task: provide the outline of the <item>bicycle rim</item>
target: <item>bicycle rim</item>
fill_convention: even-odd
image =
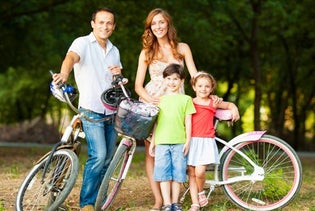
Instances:
[[[112,204],[115,198],[118,193],[120,188],[123,181],[122,176],[125,170],[126,166],[129,156],[129,147],[125,145],[121,145],[117,150],[106,172],[99,190],[95,205],[95,210],[107,210]]]
[[[225,193],[235,204],[244,209],[255,210],[274,210],[286,206],[296,195],[298,193],[301,186],[302,178],[302,168],[301,163],[295,151],[284,141],[276,137],[268,135],[264,135],[259,141],[251,141],[238,144],[236,148],[244,153],[259,166],[263,167],[265,171],[265,176],[263,181],[242,181],[225,185],[223,187]],[[250,175],[253,171],[253,167],[242,157],[231,149],[226,155],[221,166],[221,179],[226,180],[235,176],[241,176],[241,174]]]
[[[44,179],[42,179],[44,167],[48,159],[48,156],[33,167],[21,185],[17,195],[16,204],[16,211],[37,211],[44,210],[51,211],[56,210],[61,205],[68,195],[72,189],[75,183],[78,174],[79,164],[78,158],[74,152],[70,150],[64,149],[55,152],[49,165]]]

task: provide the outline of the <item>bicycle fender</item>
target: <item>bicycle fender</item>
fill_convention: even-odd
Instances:
[[[224,146],[220,152],[220,158],[229,148],[229,146],[234,146],[240,143],[250,141],[257,141],[268,131],[252,131],[250,132],[244,133],[237,136],[232,139],[228,142],[228,145]]]
[[[47,152],[45,155],[44,155],[38,160],[33,164],[35,165],[39,163],[51,154],[52,151]],[[57,149],[57,150],[64,149],[73,149],[73,146],[71,145],[62,145],[61,147],[60,145]]]

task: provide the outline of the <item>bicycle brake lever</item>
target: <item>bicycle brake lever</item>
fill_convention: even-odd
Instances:
[[[113,79],[112,84],[114,86],[120,85],[122,83],[123,85],[128,83],[128,79],[123,77],[122,75],[113,75]]]

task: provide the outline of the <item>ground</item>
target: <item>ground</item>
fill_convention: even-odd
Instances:
[[[33,164],[48,148],[38,149],[40,148],[24,148],[0,147],[0,179],[0,205],[5,208],[4,210],[13,211],[15,206],[15,199],[17,191],[24,177]],[[151,193],[145,176],[143,171],[137,175],[130,177],[124,182],[120,192],[115,201],[120,202],[115,206],[124,207],[133,207],[132,210],[149,210],[147,209],[152,201]],[[68,198],[66,204],[70,209],[72,211],[78,211],[79,209],[78,203],[80,186],[82,182],[82,178],[80,174],[76,184]],[[82,172],[82,165],[81,170]]]
[[[14,211],[16,194],[20,185],[27,173],[33,165],[33,163],[51,148],[47,147],[5,147],[1,146],[0,151],[0,211]],[[122,186],[121,190],[114,203],[111,210],[148,211],[153,202],[153,198],[145,175],[144,166],[144,154],[139,160],[133,163],[127,177]],[[311,157],[303,158],[303,181],[301,190],[296,198],[291,204],[282,210],[285,211],[294,210],[305,211],[311,211],[315,210],[315,186],[313,179],[315,176],[315,172],[313,168],[313,164],[315,159],[312,155]],[[224,194],[222,189],[218,188],[210,198],[210,202],[211,210],[218,210],[222,211],[229,210],[241,210],[232,205],[226,205],[230,203],[228,199]],[[68,211],[79,211],[78,202],[82,176],[79,175],[76,185],[66,201]],[[81,171],[82,173],[83,163],[81,160]]]

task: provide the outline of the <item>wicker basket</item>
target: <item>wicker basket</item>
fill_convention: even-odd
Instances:
[[[156,121],[159,110],[156,106],[138,101],[133,99],[126,99],[121,101],[118,107],[117,114],[115,120],[115,130],[119,133],[132,137],[137,140],[145,140],[150,134]]]

